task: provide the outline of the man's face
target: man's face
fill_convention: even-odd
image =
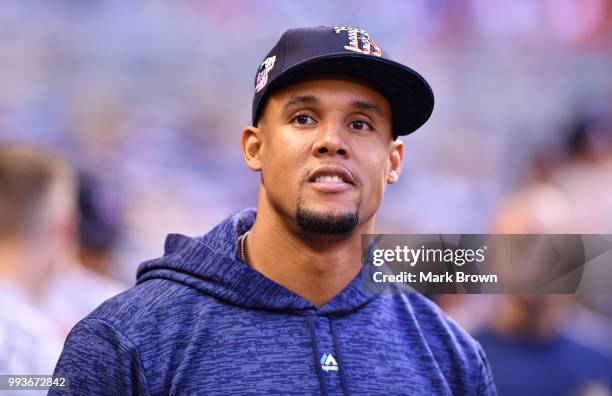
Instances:
[[[393,141],[391,110],[389,103],[382,95],[361,83],[350,80],[330,78],[305,81],[279,90],[270,97],[257,128],[247,128],[243,137],[243,149],[250,168],[262,171],[262,198],[271,207],[303,231],[318,234],[349,234],[358,226],[372,219],[381,204],[386,184],[396,182],[403,160],[403,147],[401,142]]]

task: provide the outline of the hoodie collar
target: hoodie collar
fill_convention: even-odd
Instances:
[[[307,312],[316,311],[320,314],[332,316],[342,316],[361,307],[377,296],[373,293],[369,293],[362,287],[364,268],[348,286],[324,306],[319,309],[308,301],[277,283],[267,278],[237,258],[238,238],[251,228],[255,221],[256,213],[255,209],[245,209],[228,217],[203,237],[193,238],[178,234],[171,234],[166,237],[164,257],[145,262],[139,266],[137,274],[137,284],[153,279],[164,279],[173,281],[195,289],[229,303],[253,309],[261,309],[278,311]],[[367,265],[363,268],[372,267]]]

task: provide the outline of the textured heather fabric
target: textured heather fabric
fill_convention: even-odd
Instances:
[[[179,235],[168,235],[164,257],[143,263],[138,270],[136,286],[106,302],[75,326],[68,337],[54,374],[68,376],[70,383],[69,393],[105,395],[141,394],[145,395],[188,394],[224,395],[228,394],[365,395],[496,395],[489,365],[480,345],[422,295],[397,293],[369,294],[362,290],[360,275],[337,296],[320,309],[235,259],[238,237],[253,225],[255,210],[244,210],[228,218],[205,236],[195,239]],[[49,394],[66,394],[57,390]]]

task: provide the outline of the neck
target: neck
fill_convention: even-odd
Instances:
[[[35,263],[38,263],[37,256],[32,253],[37,250],[30,246],[27,246],[17,239],[3,239],[0,243],[0,278],[10,283],[22,291],[24,295],[34,302],[40,298],[42,291],[43,283],[39,277]]]
[[[293,225],[282,219],[281,215],[268,206],[260,204],[256,220],[245,242],[245,249],[248,263],[256,270],[265,276],[309,301],[317,307],[323,306],[344,289],[355,277],[361,269],[361,233],[373,233],[374,218],[361,225],[350,235],[317,235],[303,234]]]

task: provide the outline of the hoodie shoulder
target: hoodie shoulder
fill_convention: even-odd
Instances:
[[[417,293],[409,293],[408,297],[414,313],[425,334],[434,339],[442,338],[454,343],[462,347],[470,348],[476,346],[476,340],[464,329],[455,321],[451,318],[433,301],[421,294]]]
[[[419,293],[410,293],[405,296],[409,301],[416,321],[434,357],[440,364],[440,369],[445,372],[445,378],[455,378],[457,388],[471,388],[469,393],[481,395],[497,395],[490,364],[482,347],[470,334],[444,312],[431,300]],[[464,384],[465,379],[470,379],[469,384],[477,384],[476,392],[466,381]]]
[[[194,299],[199,297],[200,303],[206,297],[195,290],[171,281],[162,279],[152,279],[146,282],[141,283],[106,301],[92,312],[86,319],[94,319],[103,320],[110,324],[113,328],[129,337],[142,330],[155,328],[159,326],[160,322],[171,322],[178,316],[186,315],[185,309],[193,306]]]
[[[123,394],[127,388],[138,394],[147,395],[151,394],[138,348],[126,337],[107,322],[100,319],[86,318],[77,324],[71,331],[67,338],[66,343],[55,369],[54,376],[68,378],[70,382],[67,388],[54,388],[49,391],[49,395],[72,394]]]

